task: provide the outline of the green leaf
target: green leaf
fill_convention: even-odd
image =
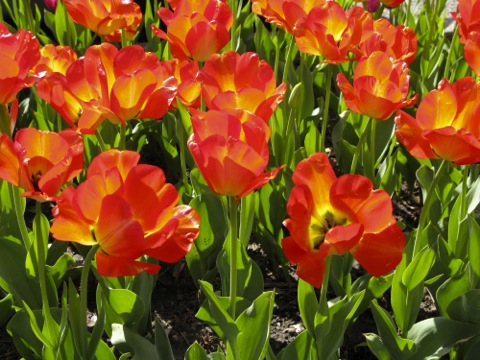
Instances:
[[[64,279],[67,271],[75,262],[75,260],[70,254],[66,253],[61,256],[53,266],[47,266],[48,272],[54,283],[56,288],[58,288]]]
[[[206,282],[200,280],[199,282],[202,292],[206,297],[209,304],[209,308],[212,315],[218,325],[225,335],[228,340],[235,349],[236,346],[236,341],[239,330],[237,326],[222,304],[217,296],[213,291],[212,285]]]
[[[310,354],[313,358],[317,358],[315,348],[311,346],[311,337],[306,330],[301,333],[277,355],[277,360],[301,360],[308,359]]]
[[[415,342],[417,351],[414,357],[416,359],[421,359],[433,357],[440,357],[448,353],[451,348],[460,342],[464,342],[472,337],[480,334],[480,327],[467,323],[453,320],[442,317],[427,319],[415,324],[410,330],[407,338]]]
[[[317,296],[314,289],[312,285],[309,284],[301,279],[299,279],[298,286],[297,295],[297,299],[300,313],[302,320],[305,325],[306,329],[312,337],[315,335],[315,325],[314,325],[316,313],[318,306]]]
[[[112,326],[112,330],[111,343],[119,350],[124,353],[130,352],[133,356],[132,359],[143,360],[141,359],[163,360],[157,352],[155,345],[139,334],[123,325],[114,323]]]
[[[155,325],[155,345],[158,356],[159,354],[159,359],[164,360],[175,360],[171,346],[167,335],[161,323],[156,318]]]
[[[240,357],[237,359],[264,359],[268,348],[268,343],[270,332],[270,327],[274,303],[274,291],[269,291],[262,294],[253,301],[252,305],[241,314],[235,322],[239,330],[237,340],[237,344]]]
[[[4,297],[5,298],[0,299],[0,327],[4,327],[5,325],[15,313],[13,294],[9,294]]]
[[[12,237],[0,237],[0,286],[13,295],[16,305],[22,308],[22,301],[26,302],[31,309],[40,309],[42,305],[40,294],[40,288],[38,282],[27,275],[25,267],[27,252],[20,240]]]
[[[424,247],[418,254],[416,254],[412,261],[407,267],[403,273],[402,279],[402,283],[406,286],[408,291],[411,291],[418,286],[423,283],[431,268],[435,259],[435,254],[434,250],[428,247]]]
[[[228,232],[228,222],[225,214],[225,210],[222,202],[216,195],[210,194],[202,194],[204,195],[194,198],[189,205],[196,209],[201,219],[200,234],[194,242],[194,245],[185,258],[192,277],[196,285],[199,279],[205,279],[206,274],[211,270],[215,268],[216,260],[224,242]]]
[[[381,340],[393,359],[398,359],[407,358],[415,351],[416,347],[414,341],[402,338],[397,335],[397,331],[391,318],[389,313],[384,309],[378,305],[377,301],[373,299],[371,309]],[[378,342],[374,345],[378,346]]]
[[[448,317],[448,312],[447,310],[450,303],[455,299],[466,293],[469,289],[469,275],[467,271],[466,271],[446,280],[438,289],[436,295],[437,299],[437,303],[440,309],[442,315]]]
[[[480,289],[474,289],[468,291],[456,298],[451,301],[448,305],[446,311],[450,319],[473,324],[480,325]]]
[[[208,360],[207,352],[196,342],[194,342],[187,350],[185,354],[184,360]]]
[[[390,360],[391,358],[389,350],[382,341],[382,340],[377,334],[371,333],[365,333],[364,335],[367,341],[367,345],[368,347],[377,358],[377,359],[382,360]]]
[[[471,231],[468,250],[469,257],[470,279],[470,288],[478,288],[480,281],[480,256],[477,255],[480,254],[480,227],[477,221],[475,220],[473,214],[471,217]]]
[[[71,327],[73,337],[73,341],[77,350],[82,357],[82,358],[86,358],[88,353],[87,340],[86,318],[86,314],[81,311],[80,298],[78,293],[73,282],[69,277],[68,284],[68,293],[69,315],[69,320]]]

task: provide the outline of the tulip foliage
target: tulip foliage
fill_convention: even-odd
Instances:
[[[445,15],[446,0],[433,2],[317,0],[145,0],[74,0],[34,2],[3,0],[0,41],[0,335],[12,337],[16,356],[28,359],[188,359],[267,360],[360,358],[365,352],[378,359],[476,358],[480,344],[480,318],[476,315],[480,296],[480,0],[453,0],[457,11]],[[168,337],[155,306],[165,300],[157,285],[164,275],[192,279],[198,298],[195,308],[180,308],[214,333],[221,345],[215,350],[192,340],[182,351],[176,335]],[[280,346],[275,342],[272,320],[283,293],[294,294],[300,319],[296,336]],[[360,342],[355,323],[369,317],[375,324]],[[253,256],[259,247],[268,260],[268,269]],[[433,312],[420,314],[427,298]],[[444,16],[452,16],[451,31]]]

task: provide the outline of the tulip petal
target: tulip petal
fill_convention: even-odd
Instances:
[[[130,259],[126,259],[118,257],[110,256],[100,251],[96,252],[96,260],[97,270],[100,275],[108,277],[129,276],[134,276],[144,271],[150,274],[154,274],[158,273],[161,267],[159,265],[137,261]]]

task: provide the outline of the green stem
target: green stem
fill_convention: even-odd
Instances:
[[[188,183],[187,168],[186,164],[185,143],[184,131],[185,131],[182,121],[178,116],[175,119],[176,131],[177,137],[179,144],[181,172],[183,183],[186,187]]]
[[[331,93],[332,77],[333,73],[332,68],[333,65],[330,64],[326,66],[327,71],[327,75],[325,88],[326,90],[324,108],[322,122],[322,130],[320,136],[321,136],[320,141],[320,151],[323,152],[325,151],[325,143],[327,127],[328,122],[329,110],[330,97]]]
[[[292,63],[292,57],[293,49],[295,42],[295,40],[291,36],[290,41],[287,50],[286,56],[284,69],[282,77],[282,81],[283,83],[287,83],[288,75],[289,70]]]
[[[84,263],[82,269],[81,275],[80,300],[80,314],[85,317],[85,321],[83,331],[87,332],[86,316],[87,316],[88,283],[88,279],[91,263],[96,253],[100,246],[101,245],[97,244],[92,246],[84,259]],[[86,346],[88,344],[82,344],[82,346]],[[88,353],[85,350],[84,354]]]
[[[467,202],[466,198],[467,192],[467,182],[470,166],[471,165],[465,165],[463,171],[462,185],[461,200],[460,219],[462,220],[466,217],[467,213]]]
[[[58,332],[58,328],[53,324],[56,324],[52,317],[50,310],[50,306],[48,296],[46,273],[45,271],[46,267],[46,250],[48,242],[48,237],[46,240],[43,236],[41,221],[42,221],[41,204],[37,200],[35,210],[35,238],[37,242],[36,256],[37,270],[38,277],[42,302],[42,311],[45,322],[50,334],[51,339],[56,346],[54,347],[58,347],[58,343],[52,335]],[[57,349],[53,349],[55,353]]]
[[[364,131],[362,131],[354,153],[351,166],[350,171],[351,174],[355,174],[358,161],[360,154],[363,150],[366,139],[368,133],[367,129],[370,127],[370,123],[372,120],[370,117]]]
[[[32,243],[28,234],[28,230],[25,221],[23,207],[21,203],[22,198],[21,197],[21,189],[9,183],[9,191],[12,196],[16,215],[18,224],[24,247],[28,250],[31,248]]]
[[[0,104],[0,133],[6,134],[7,136],[11,137],[12,132],[11,131],[10,124],[11,120],[7,104]]]
[[[375,142],[376,132],[376,125],[377,121],[374,119],[369,118],[369,132],[370,136],[369,153],[369,166],[367,170],[368,171],[367,176],[368,177],[369,177],[372,182],[375,182],[375,150],[376,146]]]
[[[229,313],[232,318],[235,319],[236,309],[237,279],[237,215],[237,211],[238,205],[236,200],[234,196],[229,196],[230,218],[230,286],[229,297],[230,295]]]
[[[98,129],[95,133],[95,134],[97,141],[98,144],[102,152],[106,151],[107,149],[107,147]]]
[[[233,16],[233,21],[231,29],[230,42],[230,49],[235,51],[236,49],[236,44],[237,40],[235,34],[236,34],[237,16],[237,12],[238,0],[230,0],[229,2],[229,6],[232,12]]]
[[[440,165],[436,172],[425,197],[424,203],[421,212],[414,246],[413,257],[418,253],[420,244],[420,238],[424,229],[425,229],[430,212],[430,208],[435,197],[435,191],[440,179],[443,175],[443,173],[447,167],[449,163],[447,160],[442,160]]]
[[[126,125],[127,127],[126,123],[125,126],[121,124],[120,125],[120,137],[119,146],[119,150],[125,150],[126,146]]]
[[[328,286],[329,282],[329,277],[331,265],[331,258],[329,255],[325,260],[325,271],[323,276],[321,290],[320,289],[319,305],[323,302],[326,304],[328,300],[327,299]]]

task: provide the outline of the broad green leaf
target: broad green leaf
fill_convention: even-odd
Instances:
[[[194,342],[187,350],[185,354],[184,360],[208,360],[209,358],[206,351],[196,342]]]
[[[139,334],[125,326],[121,324],[113,323],[111,331],[112,334],[111,339],[112,344],[119,350],[124,353],[128,352],[132,354],[134,359],[141,360],[145,359],[154,360],[163,360],[157,352],[155,345]]]
[[[377,358],[377,359],[382,360],[390,360],[391,358],[389,349],[386,347],[382,340],[377,334],[371,333],[365,333],[364,335],[367,341],[367,343],[368,347]]]
[[[448,353],[451,348],[460,342],[464,342],[471,338],[480,334],[480,327],[468,323],[456,321],[441,317],[437,317],[424,320],[417,323],[412,327],[408,334],[408,339],[415,342],[416,346],[416,351],[412,359],[423,359],[433,357],[440,357]]]
[[[469,289],[469,275],[467,271],[466,271],[446,280],[438,289],[436,295],[437,299],[437,303],[440,309],[441,315],[448,317],[448,312],[447,310],[449,305],[452,301],[468,291]]]
[[[472,214],[471,219],[471,233],[470,235],[468,252],[469,256],[470,280],[470,288],[476,288],[479,286],[480,278],[480,256],[477,255],[480,254],[480,226]]]
[[[453,320],[479,325],[480,325],[480,289],[474,289],[468,291],[456,298],[451,301],[448,305],[446,309],[449,318]]]
[[[397,335],[397,330],[389,313],[379,305],[376,300],[373,300],[371,310],[382,342],[393,359],[399,359],[406,358],[415,351],[416,346],[413,340],[402,338]]]
[[[156,318],[155,325],[155,344],[156,350],[160,360],[175,360],[168,336],[165,331],[161,323]]]
[[[412,262],[408,265],[403,273],[402,279],[402,283],[406,286],[408,291],[411,291],[418,286],[423,283],[431,268],[435,259],[435,254],[434,250],[428,247],[424,247],[419,253],[415,255]]]
[[[264,293],[254,300],[251,306],[241,313],[235,323],[239,330],[237,339],[237,343],[240,359],[263,359],[267,352],[270,333],[270,327],[274,303],[274,292],[270,291]],[[228,359],[230,354],[226,354]]]
[[[315,317],[318,306],[317,296],[313,287],[313,286],[304,281],[299,278],[297,293],[297,300],[301,317],[306,329],[311,336],[315,336]]]
[[[4,327],[5,325],[15,313],[14,304],[14,300],[12,294],[7,294],[6,296],[1,299],[0,300],[0,327]]]
[[[315,348],[311,346],[311,340],[308,338],[312,338],[306,330],[301,333],[295,337],[295,339],[282,350],[277,356],[277,360],[304,360],[309,358],[309,354],[316,358],[316,352]]]

